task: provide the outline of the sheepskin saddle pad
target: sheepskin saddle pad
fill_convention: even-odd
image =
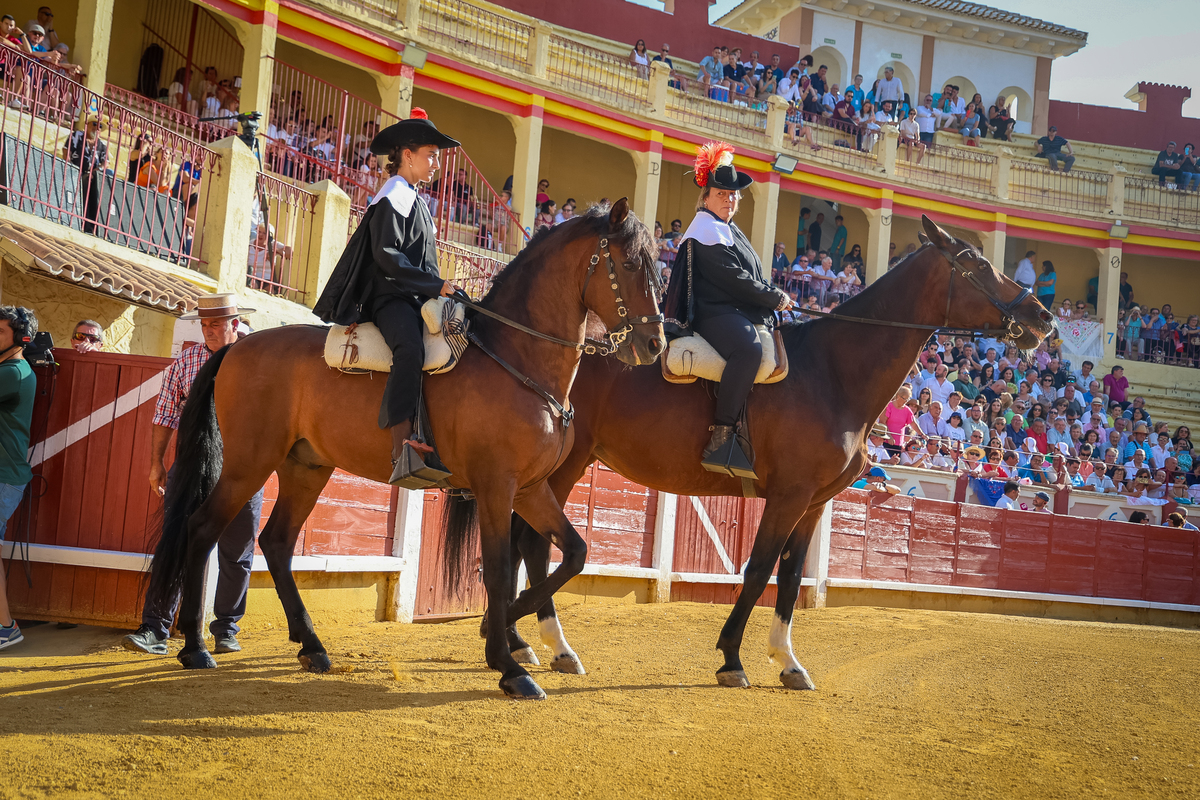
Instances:
[[[444,373],[453,368],[467,347],[466,329],[464,320],[465,306],[448,298],[433,298],[422,305],[423,330],[425,356],[423,371],[435,374]],[[324,353],[326,363],[331,367],[346,371],[367,371],[390,372],[392,361],[392,353],[378,328],[371,322],[346,326],[332,325],[327,335]]]
[[[726,362],[709,343],[693,332],[693,335],[673,339],[670,343],[667,352],[661,359],[663,376],[671,383],[691,383],[700,378],[716,382],[720,381]],[[755,326],[762,346],[762,361],[755,379],[755,383],[769,384],[781,381],[788,373],[787,355],[779,331],[770,331],[764,326]]]

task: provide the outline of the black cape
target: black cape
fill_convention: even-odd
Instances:
[[[369,207],[338,262],[312,312],[323,321],[340,325],[347,325],[370,320],[371,305],[382,283],[391,292],[403,294],[417,309],[424,300],[438,296],[443,284],[438,264],[435,239],[436,231],[430,212],[421,199],[416,199],[407,217],[401,215],[386,196]],[[381,272],[386,282],[374,280]]]
[[[732,243],[727,245],[713,239],[713,244],[702,244],[697,238],[686,238],[680,242],[680,255],[676,260],[668,286],[664,308],[667,334],[673,336],[691,335],[695,321],[725,314],[737,314],[756,324],[773,327],[775,314],[784,294],[765,279],[761,261],[743,232],[732,222],[727,225]],[[697,213],[706,214],[720,220],[706,210]]]

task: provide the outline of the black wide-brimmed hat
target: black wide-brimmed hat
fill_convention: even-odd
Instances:
[[[371,142],[371,152],[379,156],[389,155],[396,146],[419,147],[429,145],[434,145],[441,149],[460,147],[460,142],[439,131],[421,108],[414,108],[410,119],[400,121],[380,131]]]
[[[740,191],[754,182],[753,178],[745,173],[739,173],[733,165],[734,148],[725,142],[710,142],[697,148],[694,181],[697,186],[734,191]]]

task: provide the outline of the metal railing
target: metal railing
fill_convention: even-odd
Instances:
[[[8,74],[14,78],[0,87],[3,115],[0,119],[0,139],[3,143],[0,201],[18,210],[39,216],[155,257],[192,267],[202,260],[209,180],[221,162],[216,153],[186,136],[90,90],[57,71],[9,52],[6,57]],[[85,119],[84,130],[73,130],[80,118]]]
[[[430,184],[421,188],[421,194],[425,197],[437,227],[439,239],[484,250],[514,255],[524,243],[527,237],[517,218],[503,197],[495,191],[478,170],[461,147],[441,151],[442,166],[439,177]]]
[[[529,72],[530,68],[528,61],[532,26],[460,0],[422,0],[419,30],[422,37],[445,48],[456,55],[466,55],[476,60],[490,62],[517,72]]]
[[[236,129],[232,129],[229,125],[210,122],[200,122],[198,117],[175,108],[145,97],[135,92],[118,87],[112,84],[106,84],[105,95],[110,100],[132,109],[166,129],[203,143],[212,142],[236,133]]]
[[[1170,329],[1163,327],[1154,330],[1144,326],[1139,329],[1136,336],[1127,327],[1126,322],[1122,321],[1117,327],[1117,337],[1116,354],[1118,358],[1151,363],[1192,368],[1200,368],[1200,331],[1187,330],[1178,328]]]
[[[644,112],[648,107],[649,84],[646,75],[627,60],[598,49],[558,35],[550,35],[548,39],[547,71],[549,79],[565,90],[598,99],[621,109]]]
[[[922,157],[916,144],[912,145],[914,161],[909,160],[909,146],[902,143],[897,148],[896,171],[899,176],[915,182],[940,186],[951,186],[962,190],[983,194],[990,194],[992,190],[992,177],[997,158],[988,152],[968,147],[936,146],[929,147]]]
[[[296,302],[303,302],[307,291],[309,261],[317,196],[300,187],[259,171],[257,175],[255,206],[256,214],[252,213],[254,228],[249,246],[247,265],[247,286]]]
[[[667,116],[688,125],[728,137],[758,142],[761,146],[766,144],[767,134],[767,115],[764,104],[751,105],[744,101],[727,102],[721,98],[729,91],[720,87],[711,87],[699,81],[679,76],[672,79],[673,88],[668,88],[666,110]]]
[[[1126,175],[1125,180],[1125,215],[1194,226],[1200,224],[1200,192],[1192,191],[1183,191],[1166,183],[1160,183],[1156,176]]]
[[[217,94],[217,84],[224,80],[232,86],[233,78],[241,72],[245,50],[236,36],[209,10],[186,0],[155,0],[147,5],[146,16],[142,23],[143,35],[139,52],[143,54],[139,67],[136,91],[143,96],[162,103],[190,115],[202,117],[219,115],[206,112],[206,101]],[[204,71],[209,67],[216,69],[215,82],[209,84]],[[177,82],[182,90],[182,101],[168,92]],[[221,104],[217,101],[210,110],[215,111]],[[231,91],[228,96],[232,99],[237,95]]]
[[[484,295],[490,287],[492,279],[505,265],[503,261],[471,250],[456,243],[439,239],[437,243],[439,263],[443,275],[467,292],[471,297],[478,299]]]
[[[880,132],[812,113],[795,111],[788,114],[784,148],[800,154],[806,159],[829,162],[845,168],[874,172],[878,171],[878,158],[875,151],[882,137]],[[812,129],[816,143],[822,148],[812,152],[803,136],[798,136],[794,145],[791,138],[796,128],[798,117],[801,113],[806,125]]]
[[[1108,189],[1111,178],[1109,174],[1083,170],[1059,171],[1040,164],[1017,161],[1012,161],[1010,173],[1010,198],[1016,201],[1033,203],[1077,211],[1101,214],[1108,208]]]

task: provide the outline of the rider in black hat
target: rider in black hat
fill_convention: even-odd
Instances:
[[[724,143],[710,143],[698,148],[694,181],[702,188],[697,204],[697,214],[684,235],[679,249],[686,268],[673,270],[664,310],[669,326],[686,335],[695,330],[727,361],[719,385],[712,437],[702,456],[702,464],[707,470],[755,479],[750,458],[745,458],[746,468],[732,469],[726,455],[727,445],[736,432],[744,453],[750,451],[742,432],[737,429],[738,419],[750,393],[762,359],[762,348],[754,325],[773,326],[775,311],[788,309],[792,304],[789,296],[766,279],[760,259],[743,232],[732,222],[742,191],[754,181],[751,177],[733,168],[733,147]]]
[[[435,242],[435,227],[430,212],[417,195],[418,184],[429,181],[440,167],[439,150],[459,146],[459,142],[439,131],[421,109],[413,109],[413,118],[396,123],[377,134],[370,145],[374,154],[388,157],[387,172],[391,176],[378,191],[339,261],[313,311],[322,320],[342,325],[373,321],[394,353],[379,416],[379,426],[391,430],[393,466],[401,458],[417,409],[424,356],[420,307],[428,299],[452,294],[454,286],[440,277]],[[401,477],[395,468],[390,482],[395,482]]]

